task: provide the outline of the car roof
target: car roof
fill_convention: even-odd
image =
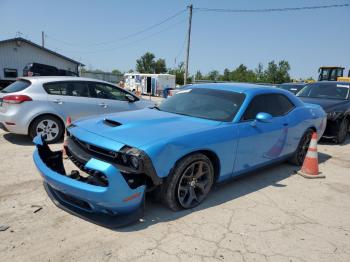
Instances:
[[[271,92],[278,93],[289,94],[289,92],[285,90],[277,88],[273,86],[261,85],[257,84],[239,83],[210,83],[206,84],[195,84],[187,86],[185,87],[188,88],[198,88],[213,89],[218,90],[235,92],[254,95],[252,94],[267,93]]]
[[[318,81],[316,82],[310,83],[310,85],[313,84],[337,84],[346,85],[350,85],[350,82],[342,81]]]
[[[289,83],[284,83],[278,85],[280,86],[304,86],[308,83],[300,82],[291,82]]]
[[[39,83],[43,83],[61,81],[91,81],[103,83],[113,85],[117,85],[112,83],[96,79],[90,78],[81,77],[73,76],[34,76],[32,77],[19,77],[18,79],[28,80],[29,81]]]

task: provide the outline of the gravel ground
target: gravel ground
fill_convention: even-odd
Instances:
[[[135,225],[113,231],[90,223],[68,214],[54,206],[44,191],[41,179],[33,164],[32,158],[33,146],[28,138],[10,134],[0,131],[0,178],[0,261],[191,261],[260,261],[311,262],[350,261],[350,139],[343,145],[319,144],[320,170],[326,175],[326,179],[308,180],[294,174],[295,167],[285,164],[267,169],[215,188],[204,203],[195,209],[175,213],[158,204],[147,202],[145,218]],[[3,225],[10,227],[6,230],[1,231]]]

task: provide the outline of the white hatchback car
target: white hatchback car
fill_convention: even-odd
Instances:
[[[49,143],[54,143],[61,139],[64,133],[65,121],[68,116],[73,120],[84,117],[145,108],[154,106],[154,102],[140,98],[129,92],[118,87],[110,83],[93,79],[76,77],[40,77],[22,77],[12,84],[0,91],[0,127],[11,133],[28,135],[32,138],[41,133]]]

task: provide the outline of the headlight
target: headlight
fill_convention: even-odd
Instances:
[[[144,154],[142,151],[132,147],[124,146],[119,152],[119,163],[127,168],[130,168],[135,171],[140,171],[142,168],[142,161]]]
[[[138,169],[139,165],[139,159],[137,157],[133,156],[130,157],[130,162],[133,168]]]
[[[327,113],[327,118],[333,120],[337,119],[337,118],[343,114],[343,112],[340,112],[335,111]]]

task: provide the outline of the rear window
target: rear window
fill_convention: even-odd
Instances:
[[[2,92],[0,93],[12,93],[22,91],[24,90],[31,85],[31,82],[26,80],[20,80],[11,84],[4,89],[0,91]]]

